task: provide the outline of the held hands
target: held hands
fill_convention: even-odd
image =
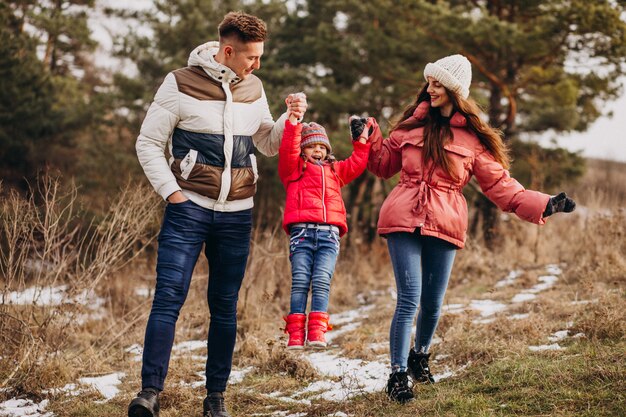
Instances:
[[[306,94],[302,92],[299,92],[294,94],[289,94],[285,100],[287,107],[287,111],[289,118],[290,122],[295,125],[298,122],[302,120],[307,108]]]
[[[544,218],[549,216],[557,212],[563,212],[568,213],[574,211],[576,204],[573,199],[567,196],[565,192],[561,192],[560,194],[551,197],[548,202],[545,210],[543,214]]]
[[[376,123],[374,118],[368,118],[352,115],[349,119],[351,135],[353,141],[359,140],[363,143],[365,143],[370,135],[373,133],[374,127]]]

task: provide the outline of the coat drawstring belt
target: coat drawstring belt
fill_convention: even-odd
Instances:
[[[429,192],[429,184],[425,181],[420,181],[419,184],[416,197],[416,202],[412,210],[412,211],[418,215],[422,213],[425,207],[427,200],[427,192]]]
[[[425,207],[428,200],[428,193],[430,193],[433,188],[450,193],[451,192],[460,192],[461,188],[457,185],[453,183],[449,183],[438,181],[432,184],[425,180],[419,179],[413,181],[418,185],[415,205],[412,210],[417,216],[422,213]]]

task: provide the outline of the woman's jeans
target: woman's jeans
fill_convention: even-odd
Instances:
[[[398,232],[387,234],[388,248],[393,266],[397,290],[397,303],[390,331],[390,349],[392,370],[406,371],[412,327],[419,303],[420,308],[416,327],[415,350],[427,352],[438,322],[444,297],[457,248],[446,241],[434,237],[420,236],[419,230],[413,233]]]
[[[335,231],[312,228],[292,227],[290,232],[290,257],[292,268],[292,281],[290,314],[305,313],[309,290],[310,286],[312,290],[311,311],[326,312],[328,307],[330,285],[339,251],[339,234]]]
[[[248,255],[252,221],[251,209],[235,212],[220,212],[206,209],[188,200],[182,203],[167,205],[158,241],[157,280],[153,303],[145,335],[142,374],[142,388],[150,387],[162,390],[167,373],[175,332],[175,325],[188,292],[194,267],[204,244],[209,267],[207,298],[211,317],[208,334],[208,351],[206,365],[206,387],[209,392],[224,392],[230,374],[236,337],[236,314],[238,294],[244,275]]]

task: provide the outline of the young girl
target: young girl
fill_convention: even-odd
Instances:
[[[413,394],[408,384],[407,372],[415,382],[434,382],[428,364],[430,344],[437,325],[456,251],[464,247],[467,225],[467,206],[462,190],[473,174],[487,197],[503,211],[512,212],[524,220],[543,225],[546,217],[556,212],[571,212],[576,204],[563,193],[555,197],[526,189],[509,175],[507,150],[498,132],[481,119],[479,109],[473,100],[468,100],[472,66],[464,56],[452,55],[428,64],[424,72],[427,83],[418,94],[414,103],[406,109],[400,121],[393,127],[389,138],[384,140],[376,126],[371,138],[372,147],[367,168],[379,177],[388,178],[400,172],[399,182],[383,203],[378,222],[378,233],[386,237],[397,285],[397,304],[390,331],[391,374],[387,383],[387,393],[392,400],[403,402],[413,399]],[[410,349],[411,329],[419,305],[414,349]]]
[[[351,156],[343,161],[336,161],[332,153],[332,148],[324,128],[316,123],[299,123],[293,115],[286,122],[279,153],[278,173],[286,191],[286,200],[283,227],[290,236],[289,255],[292,267],[292,281],[290,314],[285,317],[286,325],[285,332],[289,334],[288,349],[302,349],[306,340],[309,345],[322,348],[326,346],[325,333],[329,328],[329,316],[327,312],[330,284],[340,246],[339,240],[347,231],[346,211],[341,194],[341,188],[362,174],[366,167],[370,146],[367,142],[368,128],[353,142],[354,150]],[[310,286],[312,290],[312,301],[305,334],[306,317],[305,312]]]

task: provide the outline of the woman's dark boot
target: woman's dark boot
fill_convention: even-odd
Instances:
[[[400,403],[405,403],[414,399],[414,396],[408,380],[407,372],[394,371],[390,376],[387,385],[386,391],[388,396],[391,400],[396,401]]]
[[[158,399],[159,391],[152,388],[145,388],[131,402],[128,409],[128,417],[159,417],[159,401]]]
[[[232,417],[225,409],[223,393],[221,392],[213,392],[208,394],[204,400],[203,407],[203,417]]]
[[[407,365],[407,371],[409,375],[415,382],[420,383],[434,383],[435,381],[432,374],[431,374],[428,362],[431,353],[417,353],[414,349],[410,349]]]

